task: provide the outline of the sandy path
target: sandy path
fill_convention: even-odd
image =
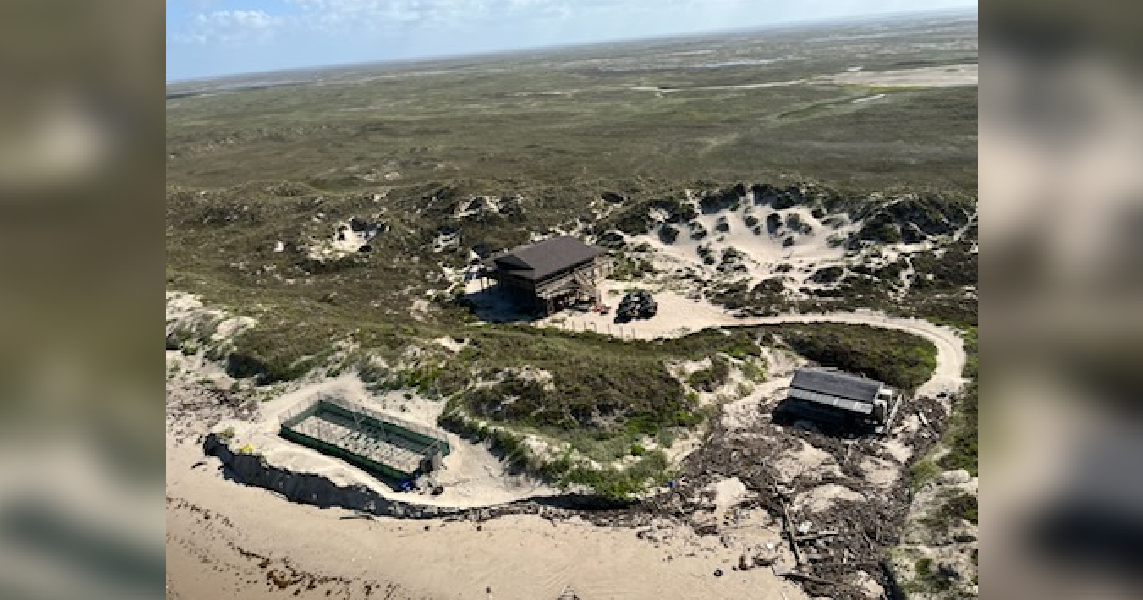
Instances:
[[[688,299],[674,292],[663,292],[653,294],[659,305],[659,314],[648,320],[636,320],[620,325],[613,322],[613,316],[591,312],[565,313],[539,321],[540,325],[557,326],[581,331],[590,330],[626,338],[652,339],[659,337],[674,337],[705,328],[780,324],[789,323],[829,323],[860,324],[908,332],[930,341],[937,347],[937,364],[932,377],[917,390],[918,395],[935,395],[941,392],[955,392],[965,383],[962,374],[966,360],[963,341],[954,329],[929,322],[922,319],[897,317],[870,310],[821,314],[782,315],[770,317],[737,317],[707,302]]]
[[[922,319],[895,317],[872,311],[856,311],[852,313],[836,313],[817,315],[807,315],[764,317],[741,319],[743,325],[794,323],[816,323],[821,322],[859,324],[904,331],[931,341],[937,348],[937,364],[932,377],[917,390],[918,395],[935,395],[941,392],[955,392],[966,382],[962,376],[966,360],[966,356],[962,338],[951,328],[937,325]]]
[[[803,79],[793,80],[755,83],[750,84],[679,87],[637,86],[632,86],[626,89],[634,91],[647,91],[659,93],[666,93],[700,91],[723,90],[758,89],[776,87],[785,87],[805,83],[809,80]]]
[[[832,83],[836,84],[890,87],[940,87],[973,86],[978,85],[978,64],[953,64],[946,65],[887,71],[850,71],[801,79],[765,82],[735,85],[718,85],[685,87],[631,86],[626,89],[633,91],[653,92],[659,95],[666,93],[703,91],[746,90],[809,84]]]
[[[821,78],[832,83],[887,87],[940,87],[973,86],[978,85],[978,64],[955,64],[902,70],[845,72]]]

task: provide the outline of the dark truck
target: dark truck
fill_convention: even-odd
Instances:
[[[617,307],[615,320],[618,322],[624,322],[639,318],[650,318],[657,314],[657,304],[648,292],[641,290],[627,293],[622,299]]]

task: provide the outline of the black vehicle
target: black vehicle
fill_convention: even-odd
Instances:
[[[657,304],[653,299],[650,294],[642,290],[638,290],[626,294],[622,299],[617,307],[615,320],[618,322],[625,322],[637,318],[650,318],[657,314]]]

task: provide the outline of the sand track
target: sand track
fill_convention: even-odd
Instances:
[[[951,328],[938,325],[922,319],[895,317],[872,311],[855,311],[851,313],[835,313],[746,318],[740,320],[739,325],[764,325],[790,323],[837,323],[866,325],[903,331],[931,341],[937,348],[936,368],[931,378],[917,390],[917,395],[935,395],[941,392],[954,393],[965,383],[962,373],[966,362],[966,355],[962,338]]]
[[[930,341],[937,347],[936,367],[931,378],[916,391],[918,395],[934,396],[942,392],[954,393],[966,382],[962,376],[966,360],[963,341],[955,329],[921,319],[891,316],[881,312],[863,309],[846,312],[815,314],[793,314],[759,317],[739,317],[709,303],[685,298],[674,292],[654,293],[659,306],[659,315],[649,320],[636,320],[621,325],[613,323],[613,316],[590,312],[581,312],[544,319],[538,324],[578,330],[589,330],[624,338],[651,339],[663,337],[676,337],[704,329],[764,325],[819,323],[832,323],[864,325],[907,332]]]

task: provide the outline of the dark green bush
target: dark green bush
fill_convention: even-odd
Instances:
[[[814,272],[811,279],[816,283],[823,284],[836,283],[846,271],[844,267],[835,265],[819,269]]]
[[[729,376],[729,363],[725,358],[718,356],[713,356],[711,367],[696,371],[689,376],[688,381],[692,387],[708,392],[712,392],[726,383]]]
[[[936,348],[931,342],[904,332],[859,325],[815,324],[811,326],[789,325],[774,329],[795,351],[821,364],[868,376],[900,389],[914,389],[929,379],[936,365]]]

